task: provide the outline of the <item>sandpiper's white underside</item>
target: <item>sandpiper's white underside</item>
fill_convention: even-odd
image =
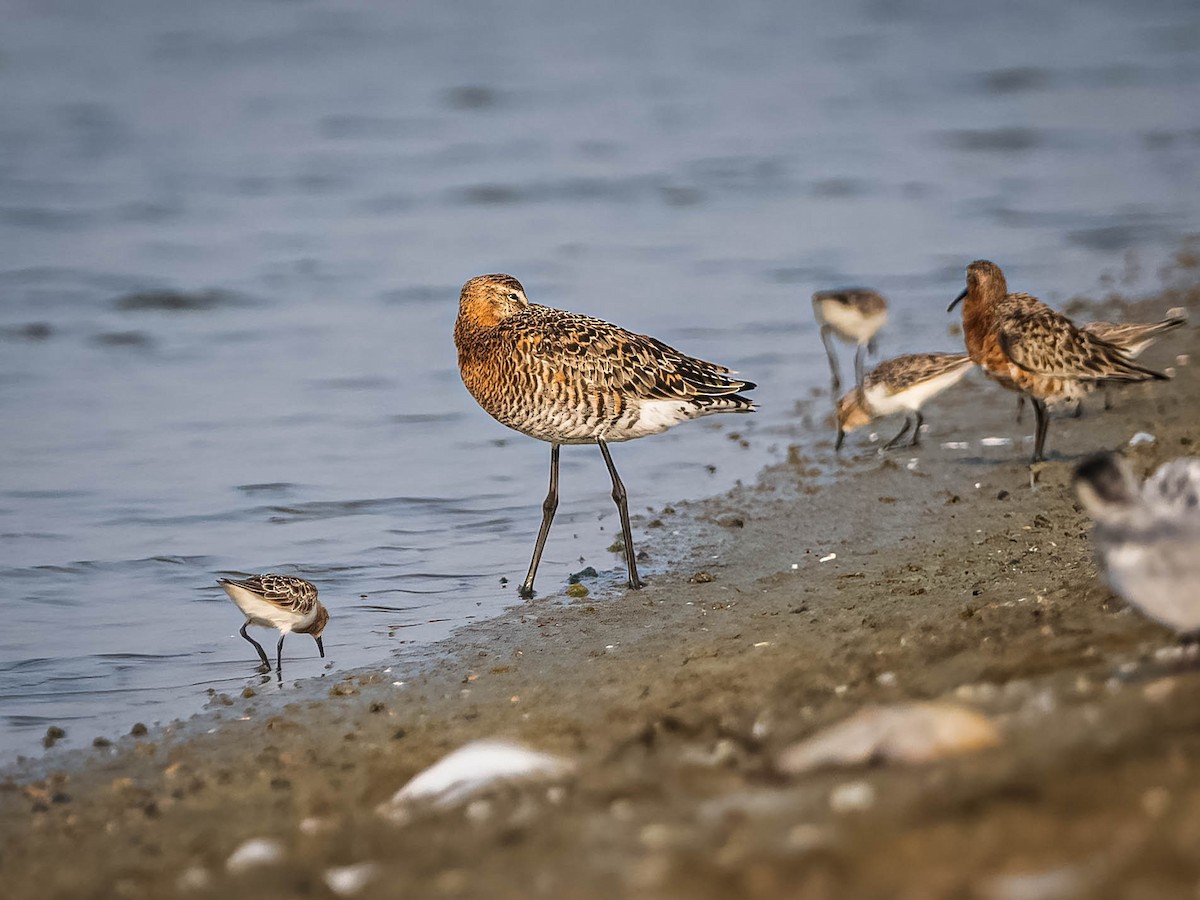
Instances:
[[[832,300],[827,300],[816,304],[819,318],[843,338],[858,343],[867,343],[883,326],[887,320],[887,311],[866,317],[854,307]]]
[[[308,614],[299,614],[271,603],[248,589],[229,583],[222,583],[222,587],[247,618],[249,624],[276,629],[285,634],[289,633],[295,629],[310,624],[315,620],[317,613],[316,605]]]
[[[962,367],[912,385],[900,391],[889,394],[887,385],[877,383],[865,388],[864,395],[869,408],[877,417],[900,413],[916,412],[927,401],[962,379],[973,366],[968,360]]]

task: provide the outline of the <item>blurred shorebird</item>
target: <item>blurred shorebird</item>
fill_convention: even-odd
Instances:
[[[1114,453],[1101,453],[1079,465],[1075,473],[1075,490],[1094,522],[1092,542],[1112,590],[1144,614],[1194,641],[1200,634],[1200,457],[1184,457],[1165,463],[1140,487],[1127,461]]]
[[[948,312],[964,299],[962,314],[964,339],[969,355],[995,382],[1030,397],[1038,420],[1032,462],[1044,460],[1044,446],[1049,422],[1048,405],[1080,396],[1080,385],[1167,379],[1165,374],[1135,364],[1120,348],[1085,331],[1029,294],[1008,292],[1004,276],[997,264],[979,259],[967,267],[967,286],[948,307]]]
[[[756,387],[753,383],[734,378],[727,368],[687,356],[652,337],[630,332],[602,320],[528,302],[522,285],[510,275],[494,274],[472,278],[462,287],[454,336],[462,381],[480,406],[500,423],[551,445],[549,491],[542,505],[543,515],[528,573],[520,588],[521,597],[532,598],[534,579],[558,502],[559,449],[564,444],[598,444],[612,479],[612,495],[619,512],[630,588],[640,588],[625,491],[606,444],[661,432],[682,421],[713,413],[753,411],[752,401],[738,392]]]
[[[1082,325],[1081,330],[1110,343],[1121,349],[1129,359],[1135,359],[1161,336],[1182,326],[1187,322],[1186,311],[1180,307],[1169,310],[1165,319],[1151,323],[1117,323],[1098,321]],[[1079,395],[1071,398],[1076,404],[1074,416],[1079,417],[1082,412],[1082,396],[1088,389],[1088,385],[1081,383]],[[1106,384],[1103,388],[1105,410],[1111,409],[1110,387]],[[1025,398],[1023,394],[1018,399],[1017,422],[1021,421]]]
[[[918,446],[921,426],[924,420],[920,410],[925,402],[961,380],[976,365],[967,354],[928,353],[903,355],[882,362],[865,376],[862,388],[849,391],[839,401],[837,412],[838,434],[835,449],[841,449],[845,435],[880,417],[903,412],[906,417],[902,430],[885,445],[883,449],[892,449],[911,430],[911,438],[906,446]]]
[[[855,366],[855,385],[861,389],[863,383],[865,353],[876,353],[875,336],[888,320],[888,305],[885,298],[873,290],[861,288],[816,291],[812,296],[814,315],[820,326],[820,334],[827,353],[831,371],[833,400],[836,404],[841,388],[839,367],[832,339],[833,335],[856,345]]]
[[[277,647],[277,670],[281,670],[282,647],[286,635],[292,632],[308,634],[314,638],[321,657],[325,657],[321,634],[329,620],[329,613],[319,600],[316,587],[306,580],[292,576],[266,574],[250,576],[242,580],[221,578],[217,581],[246,617],[239,634],[254,646],[260,656],[264,670],[270,670],[269,660],[262,646],[247,633],[247,626],[254,625],[278,629],[281,633]]]

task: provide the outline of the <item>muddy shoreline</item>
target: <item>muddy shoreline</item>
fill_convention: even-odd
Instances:
[[[723,496],[643,517],[634,528],[673,564],[641,592],[610,599],[540,598],[458,632],[416,678],[371,671],[338,678],[325,698],[270,711],[239,697],[217,730],[152,731],[109,750],[78,751],[46,779],[13,772],[0,784],[0,882],[7,897],[333,896],[325,877],[330,867],[377,863],[360,897],[943,897],[1194,896],[1200,877],[1200,665],[1178,651],[1171,635],[1128,610],[1097,581],[1084,519],[1069,486],[1072,465],[1093,449],[1123,447],[1139,472],[1200,447],[1200,370],[1176,358],[1200,359],[1200,330],[1193,323],[1145,353],[1147,365],[1176,367],[1174,382],[1124,389],[1106,414],[1097,400],[1083,419],[1055,418],[1049,437],[1050,461],[1032,479],[1012,396],[976,376],[931,408],[922,449],[883,456],[858,432],[839,462],[828,439]],[[863,767],[785,778],[774,764],[781,748],[870,704],[951,698],[993,718],[1004,736],[999,748],[921,767]],[[578,760],[578,774],[556,793],[537,786],[502,788],[482,806],[428,812],[402,824],[386,824],[374,810],[414,774],[464,742],[501,736]],[[1136,302],[1093,304],[1094,316],[1149,320],[1178,305],[1200,316],[1200,286],[1192,269],[1185,286]],[[283,859],[239,874],[226,871],[226,859],[245,839],[278,838]],[[686,549],[650,537],[652,519],[689,521]],[[830,799],[849,785],[860,801],[849,808]],[[804,413],[819,422],[826,400],[805,400]],[[987,435],[1014,436],[1013,445],[981,446]],[[1156,441],[1129,448],[1130,436],[1145,431]]]

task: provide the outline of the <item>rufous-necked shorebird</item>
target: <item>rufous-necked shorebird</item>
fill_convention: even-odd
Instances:
[[[682,421],[718,412],[750,412],[753,402],[739,392],[755,388],[753,383],[735,378],[731,369],[687,356],[653,337],[637,334],[598,319],[529,302],[519,281],[510,275],[496,274],[474,277],[462,287],[454,336],[462,381],[480,406],[500,423],[551,445],[550,481],[541,524],[527,576],[519,589],[522,597],[532,597],[534,579],[558,502],[559,450],[563,444],[598,444],[612,479],[612,495],[620,515],[629,587],[640,588],[625,491],[607,445],[661,432]]]

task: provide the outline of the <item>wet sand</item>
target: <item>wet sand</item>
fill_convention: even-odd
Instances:
[[[1178,364],[1174,382],[1123,389],[1107,414],[1096,396],[1083,419],[1055,418],[1035,486],[1026,462],[1031,421],[1014,426],[1015,399],[977,375],[930,407],[922,449],[882,455],[858,432],[838,462],[829,439],[726,495],[641,516],[634,533],[670,568],[643,591],[614,599],[543,597],[455,634],[424,673],[396,686],[399,670],[341,677],[322,700],[270,711],[258,697],[236,697],[213,734],[205,720],[68,756],[61,770],[35,780],[15,769],[0,785],[0,879],[5,897],[240,897],[331,896],[323,874],[336,865],[379,863],[361,897],[946,897],[1195,896],[1200,873],[1200,662],[1180,652],[1172,635],[1125,608],[1097,579],[1084,517],[1069,490],[1072,466],[1093,449],[1123,447],[1141,474],[1168,458],[1200,452],[1200,370]],[[871,704],[947,698],[994,717],[1004,739],[998,748],[918,767],[880,765],[784,776],[775,764],[782,748]],[[414,774],[468,740],[500,736],[579,760],[579,772],[558,791],[535,785],[503,787],[480,802],[388,823],[374,811]],[[1200,314],[1200,283],[1190,289],[1091,311],[1147,321],[1178,305]],[[284,859],[235,875],[225,861],[244,839],[279,838]],[[1200,330],[1192,325],[1164,339],[1142,357],[1150,366],[1172,366],[1178,353],[1200,361]],[[828,400],[808,398],[799,411],[822,422]],[[1016,436],[1015,446],[980,446],[986,435]],[[1155,435],[1154,443],[1127,447],[1140,430]]]

